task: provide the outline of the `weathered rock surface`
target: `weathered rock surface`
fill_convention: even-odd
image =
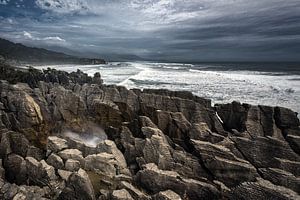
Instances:
[[[300,124],[296,113],[286,108],[244,104],[236,102],[211,106],[211,101],[194,95],[188,92],[176,92],[164,90],[128,90],[124,87],[103,85],[100,74],[90,77],[80,71],[70,74],[52,70],[40,71],[32,69],[16,76],[21,83],[9,78],[0,82],[0,199],[129,199],[294,199],[299,199],[300,154]],[[16,74],[15,70],[3,70],[10,77]],[[81,138],[72,137],[73,132]]]
[[[256,199],[260,200],[267,199],[280,199],[285,200],[283,199],[290,200],[294,200],[299,199],[299,195],[293,191],[284,187],[275,185],[268,181],[259,179],[261,180],[259,180],[255,182],[246,182],[233,189],[230,195],[230,199]]]
[[[76,200],[96,200],[94,192],[93,187],[87,173],[83,170],[81,169],[77,172],[75,172],[70,175],[66,183],[66,186],[62,192],[59,197],[59,199],[69,200],[73,199]]]
[[[63,150],[68,148],[67,141],[61,138],[59,138],[55,136],[50,136],[52,137],[48,137],[47,143],[47,147],[48,153],[57,153]]]
[[[163,190],[167,190],[169,189],[174,191],[183,196],[186,195],[190,199],[218,199],[220,195],[216,187],[211,184],[190,179],[185,179],[181,177],[178,173],[172,171],[168,171],[160,170],[155,164],[151,163],[144,165],[145,169],[142,170],[137,173],[137,182],[149,190],[150,192],[157,193]]]
[[[168,190],[160,192],[156,195],[155,195],[154,199],[157,200],[182,200],[182,198],[177,194],[171,190]]]
[[[64,163],[62,159],[62,158],[57,155],[53,153],[46,159],[48,160],[46,160],[48,164],[56,168],[57,169],[63,169],[64,167]]]
[[[122,190],[117,190],[113,191],[112,196],[112,198],[110,199],[115,200],[133,200],[133,199],[129,193],[126,189],[120,189]]]

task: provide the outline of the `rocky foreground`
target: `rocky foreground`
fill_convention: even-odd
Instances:
[[[188,92],[174,92],[162,90],[128,90],[123,87],[103,85],[99,72],[92,78],[79,71],[71,74],[50,69],[43,72],[32,69],[20,72],[16,70],[1,67],[0,98],[0,199],[24,200],[57,199],[76,199],[80,200],[109,199],[117,200],[144,199],[168,200],[185,199],[195,200],[204,199],[299,199],[300,185],[300,124],[296,113],[288,109],[279,107],[255,106],[235,102],[212,107],[210,100],[197,97]],[[94,143],[87,142],[92,137],[97,139]]]

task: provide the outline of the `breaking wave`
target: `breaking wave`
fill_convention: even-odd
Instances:
[[[160,88],[172,90],[179,90],[190,91],[199,96],[212,99],[212,103],[227,103],[235,100],[247,103],[274,106],[282,106],[290,108],[300,113],[300,69],[296,73],[297,66],[289,70],[285,65],[279,66],[265,65],[264,63],[243,65],[235,64],[191,64],[169,63],[137,62],[114,62],[106,65],[82,66],[55,66],[59,69],[69,71],[80,69],[92,76],[96,72],[100,72],[105,84],[115,84],[124,86],[128,88],[138,88],[142,89],[147,88],[156,89]],[[42,69],[49,66],[41,66]]]

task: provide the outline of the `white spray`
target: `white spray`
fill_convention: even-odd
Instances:
[[[85,133],[79,133],[68,130],[66,130],[62,133],[64,137],[68,137],[74,140],[77,140],[83,142],[84,144],[88,146],[95,147],[102,141],[106,140],[107,138],[107,136],[105,132],[101,127],[97,126],[93,125],[95,126],[89,127],[89,130],[84,132]]]

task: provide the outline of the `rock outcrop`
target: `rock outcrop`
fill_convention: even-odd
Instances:
[[[99,72],[92,78],[81,72],[67,73],[50,69],[43,71],[32,69],[19,72],[13,68],[1,72],[0,93],[0,199],[85,199],[89,200],[100,199],[140,199],[145,200],[160,199],[299,199],[300,177],[300,124],[296,113],[286,108],[248,105],[236,102],[212,106],[210,100],[198,97],[188,92],[175,92],[164,90],[128,90],[124,87],[103,85]]]

